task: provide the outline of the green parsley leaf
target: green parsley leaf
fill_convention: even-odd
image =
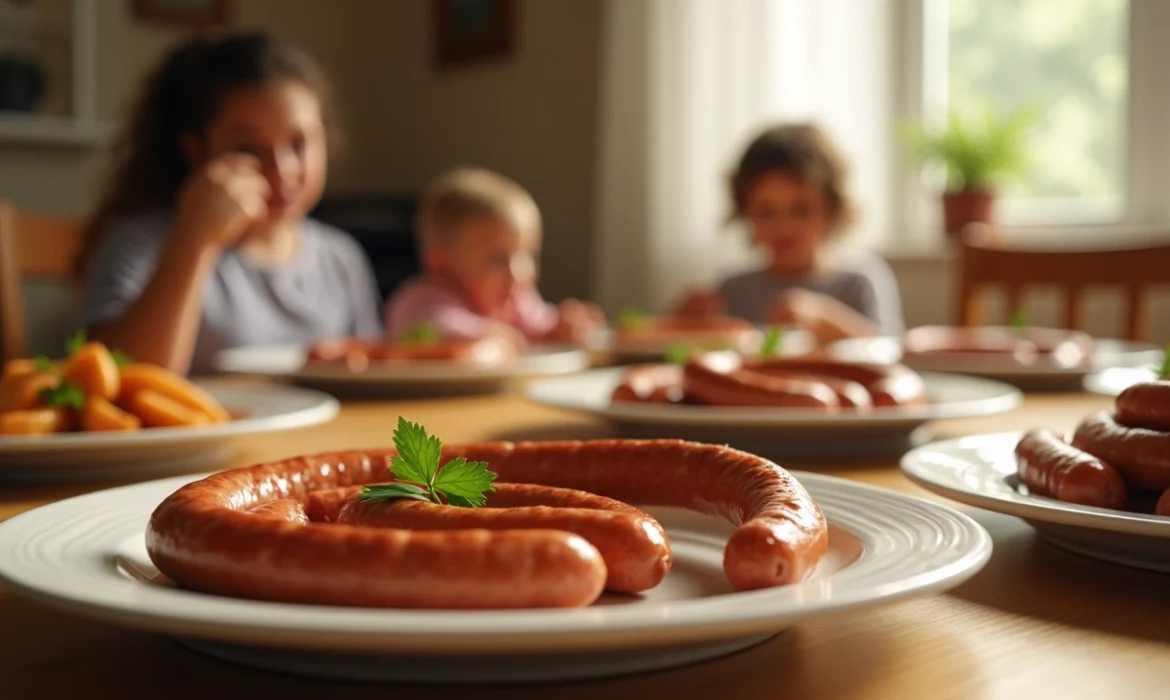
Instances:
[[[87,333],[83,330],[78,330],[66,341],[66,352],[67,356],[71,356],[77,352],[80,348],[86,344],[87,340]]]
[[[128,354],[118,349],[111,350],[111,355],[117,367],[122,367],[134,363],[133,358]]]
[[[1170,379],[1170,343],[1168,343],[1165,350],[1161,366],[1157,376],[1162,379]]]
[[[1017,331],[1022,331],[1028,328],[1029,324],[1029,317],[1026,309],[1022,308],[1019,308],[1012,314],[1010,323],[1013,329]]]
[[[35,368],[37,372],[44,373],[55,374],[58,370],[52,359],[44,355],[40,355],[34,359]]]
[[[435,477],[433,489],[451,505],[466,507],[483,507],[486,503],[485,493],[494,490],[492,483],[498,475],[488,470],[486,462],[468,462],[464,457],[458,457],[445,464]]]
[[[423,427],[399,417],[393,440],[400,455],[391,458],[390,470],[397,482],[363,487],[359,495],[360,500],[388,500],[398,498],[408,498],[460,507],[483,507],[486,503],[485,493],[495,490],[491,483],[499,476],[488,470],[485,462],[470,462],[461,457],[453,459],[440,469],[441,444],[437,437],[428,436]]]
[[[625,330],[632,330],[647,326],[651,320],[650,314],[643,310],[635,307],[625,307],[618,313],[617,323],[618,327]]]
[[[377,484],[363,487],[358,496],[358,500],[366,501],[395,499],[396,498],[408,498],[428,502],[432,500],[427,496],[427,491],[415,485],[395,482],[396,483]]]
[[[399,336],[398,341],[405,343],[418,343],[431,344],[439,342],[440,338],[437,328],[433,323],[423,321]]]
[[[67,382],[61,382],[58,386],[41,390],[40,397],[49,407],[71,408],[79,411],[84,408],[86,401],[86,396],[80,388]]]
[[[391,470],[397,479],[416,483],[428,488],[432,487],[434,478],[439,466],[441,454],[441,444],[437,437],[429,436],[421,425],[409,422],[400,416],[392,439],[400,455],[391,459]]]
[[[779,327],[771,327],[765,336],[759,352],[763,356],[776,356],[780,354],[784,335],[784,331]]]

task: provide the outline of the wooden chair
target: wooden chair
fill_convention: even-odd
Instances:
[[[6,358],[23,357],[28,355],[28,338],[24,309],[23,279],[27,277],[38,278],[67,279],[71,276],[73,261],[83,241],[83,221],[20,211],[10,202],[0,199],[0,356]]]
[[[1114,286],[1124,288],[1126,304],[1125,334],[1132,341],[1149,340],[1149,291],[1153,286],[1170,285],[1170,244],[1139,247],[1065,250],[1022,249],[1002,247],[993,242],[992,231],[974,226],[960,236],[957,317],[962,326],[984,325],[985,321],[983,293],[988,286],[998,285],[1005,289],[1008,309],[1013,311],[1021,308],[1026,288],[1038,286],[1058,287],[1063,295],[1063,327],[1070,329],[1084,330],[1083,293],[1086,287]]]

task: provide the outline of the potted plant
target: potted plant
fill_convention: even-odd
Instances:
[[[987,109],[982,120],[964,121],[957,112],[951,111],[940,129],[918,124],[904,125],[902,134],[909,156],[919,166],[931,163],[944,165],[946,172],[946,187],[942,196],[945,230],[948,235],[956,236],[970,223],[992,224],[997,185],[1006,179],[1020,175],[1029,167],[1028,132],[1035,119],[1036,111],[1026,106],[1003,118],[993,109]]]

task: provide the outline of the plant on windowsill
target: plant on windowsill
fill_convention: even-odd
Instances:
[[[1037,116],[1037,110],[1027,105],[1002,118],[995,109],[987,107],[981,119],[965,120],[954,110],[948,114],[945,124],[938,128],[915,123],[901,125],[901,135],[909,157],[920,167],[927,164],[942,164],[946,171],[946,189],[942,196],[945,230],[949,237],[956,237],[971,223],[994,225],[994,206],[997,185],[1009,179],[1020,176],[1029,169],[1029,131]]]

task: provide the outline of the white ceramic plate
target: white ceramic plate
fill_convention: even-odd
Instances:
[[[1153,365],[1142,367],[1113,367],[1084,377],[1084,388],[1091,392],[1108,396],[1116,396],[1133,384],[1152,381],[1156,380],[1156,371]]]
[[[849,361],[891,363],[903,361],[917,371],[952,372],[1002,380],[1029,386],[1042,385],[1079,388],[1087,374],[1107,368],[1147,366],[1161,359],[1161,351],[1156,345],[1109,339],[1095,339],[1097,349],[1090,366],[1074,368],[1060,367],[1052,363],[1024,366],[997,355],[976,353],[907,358],[903,360],[901,342],[896,337],[848,339],[831,344],[828,351],[835,357]]]
[[[97,492],[54,503],[0,522],[0,581],[7,590],[77,614],[120,625],[178,636],[206,653],[272,669],[325,677],[449,683],[516,683],[587,678],[669,667],[733,652],[757,643],[798,622],[952,588],[973,575],[988,559],[992,546],[986,530],[955,510],[906,495],[821,475],[796,473],[821,505],[831,524],[830,551],[808,581],[786,587],[743,593],[732,591],[722,573],[722,551],[732,527],[722,521],[674,509],[653,509],[670,536],[676,563],[663,584],[643,596],[607,596],[592,607],[577,610],[457,611],[354,609],[259,602],[188,592],[145,580],[157,574],[144,549],[143,529],[156,504],[192,477],[168,479]]]
[[[368,390],[385,395],[481,393],[501,390],[509,380],[525,377],[571,373],[588,368],[589,359],[587,350],[552,346],[535,346],[522,358],[516,362],[495,367],[481,367],[445,361],[422,361],[397,364],[393,363],[373,364],[365,371],[354,373],[340,365],[328,363],[306,366],[304,345],[237,347],[220,353],[214,360],[215,368],[223,372],[288,380],[343,391]]]
[[[335,418],[341,408],[337,400],[321,392],[277,385],[236,386],[199,382],[227,409],[240,417],[227,423],[194,428],[152,428],[130,433],[73,433],[40,437],[0,437],[0,481],[50,481],[154,477],[203,469],[230,456],[234,443],[242,437],[300,428],[327,422]]]
[[[537,380],[525,387],[526,398],[540,404],[594,414],[614,422],[623,437],[688,439],[727,444],[771,458],[837,458],[854,455],[899,454],[930,437],[925,425],[931,420],[995,414],[1012,410],[1023,401],[1018,389],[996,381],[958,375],[922,373],[929,401],[927,406],[876,410],[867,414],[827,415],[816,410],[786,408],[730,407],[620,403],[611,405],[610,397],[626,368],[610,368],[589,371],[572,376]]]
[[[677,342],[619,340],[616,333],[611,329],[605,329],[595,334],[588,342],[588,349],[595,351],[612,353],[620,363],[653,362],[662,360]],[[780,355],[802,355],[812,352],[816,346],[815,337],[807,331],[800,329],[786,329],[782,338],[779,350]],[[753,347],[739,349],[746,352],[755,350],[763,339],[766,328],[761,327],[757,340],[753,343]]]
[[[1170,518],[1070,504],[1032,494],[1017,480],[1014,448],[1023,433],[1016,432],[974,436],[934,443],[911,451],[902,458],[902,470],[912,480],[931,491],[965,504],[1023,518],[1043,537],[1059,547],[1091,557],[1141,568],[1170,573]]]

